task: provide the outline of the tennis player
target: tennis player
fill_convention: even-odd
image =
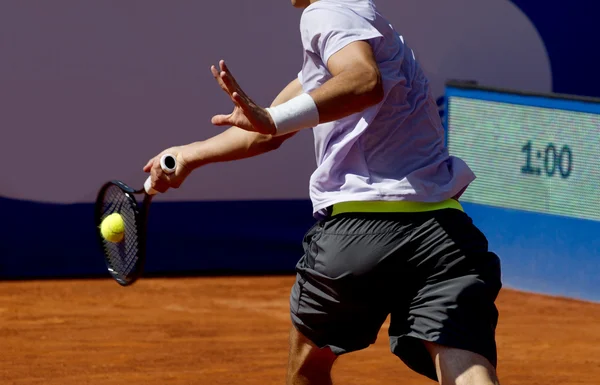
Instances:
[[[178,187],[195,168],[208,164],[251,157],[276,149],[300,130],[312,128],[318,165],[309,182],[316,222],[303,239],[305,253],[296,266],[297,278],[291,292],[291,332],[287,384],[331,384],[331,368],[338,356],[365,348],[374,343],[384,321],[391,314],[389,333],[391,351],[413,370],[443,384],[498,384],[496,373],[497,354],[495,336],[498,314],[495,301],[501,287],[500,259],[488,249],[487,240],[463,210],[458,198],[476,176],[463,161],[449,154],[444,142],[444,130],[426,77],[405,40],[379,12],[371,0],[292,0],[292,5],[303,9],[300,26],[304,55],[302,71],[279,94],[268,109],[257,105],[242,89],[223,60],[210,71],[234,104],[232,114],[213,116],[212,124],[232,127],[208,140],[164,150],[177,156],[179,167],[175,174],[167,175],[159,167],[160,153],[143,168],[152,175],[153,188],[161,192]]]

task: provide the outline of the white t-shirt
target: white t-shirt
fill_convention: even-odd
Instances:
[[[325,64],[332,55],[350,43],[361,40],[368,41],[373,49],[382,77],[385,96],[382,102],[363,111],[334,122],[324,123],[313,128],[317,166],[310,179],[310,194],[316,219],[323,217],[328,207],[336,203],[346,201],[389,200],[406,200],[428,202],[436,202],[457,196],[475,179],[475,175],[461,159],[450,156],[445,145],[444,129],[427,80],[412,51],[390,23],[379,13],[371,0],[320,0],[307,7],[302,14],[300,26],[305,61],[298,77],[306,93],[320,86],[332,77]]]

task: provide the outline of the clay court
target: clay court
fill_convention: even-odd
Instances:
[[[111,280],[15,281],[0,282],[0,352],[0,384],[145,384],[283,384],[287,355],[288,293],[294,279],[290,276],[273,277],[213,277],[154,279],[143,279],[130,288],[122,288]],[[596,304],[530,294],[504,289],[497,302],[501,316],[498,332],[499,374],[503,384],[579,384],[598,384],[600,380],[600,304]],[[334,382],[338,384],[428,384],[433,382],[412,373],[395,357],[389,353],[386,323],[376,344],[370,348],[339,360],[334,369]]]

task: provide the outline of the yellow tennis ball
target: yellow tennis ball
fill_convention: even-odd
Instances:
[[[107,216],[102,222],[100,227],[101,233],[104,239],[110,242],[117,243],[123,240],[124,235],[125,231],[125,224],[121,215],[117,213],[114,213]]]

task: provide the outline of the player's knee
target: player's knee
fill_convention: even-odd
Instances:
[[[327,384],[331,382],[331,369],[337,356],[328,348],[320,349],[293,327],[290,334],[290,353],[288,369],[288,384],[306,383],[315,384]]]
[[[308,367],[316,369],[320,369],[329,370],[335,361],[337,356],[328,348],[319,348],[311,341],[296,329],[292,328],[290,335],[290,361],[296,364],[297,367]]]
[[[442,384],[470,385],[499,385],[495,369],[488,359],[478,354],[469,351],[447,347],[426,341],[425,345],[431,356],[435,364],[438,377]]]

